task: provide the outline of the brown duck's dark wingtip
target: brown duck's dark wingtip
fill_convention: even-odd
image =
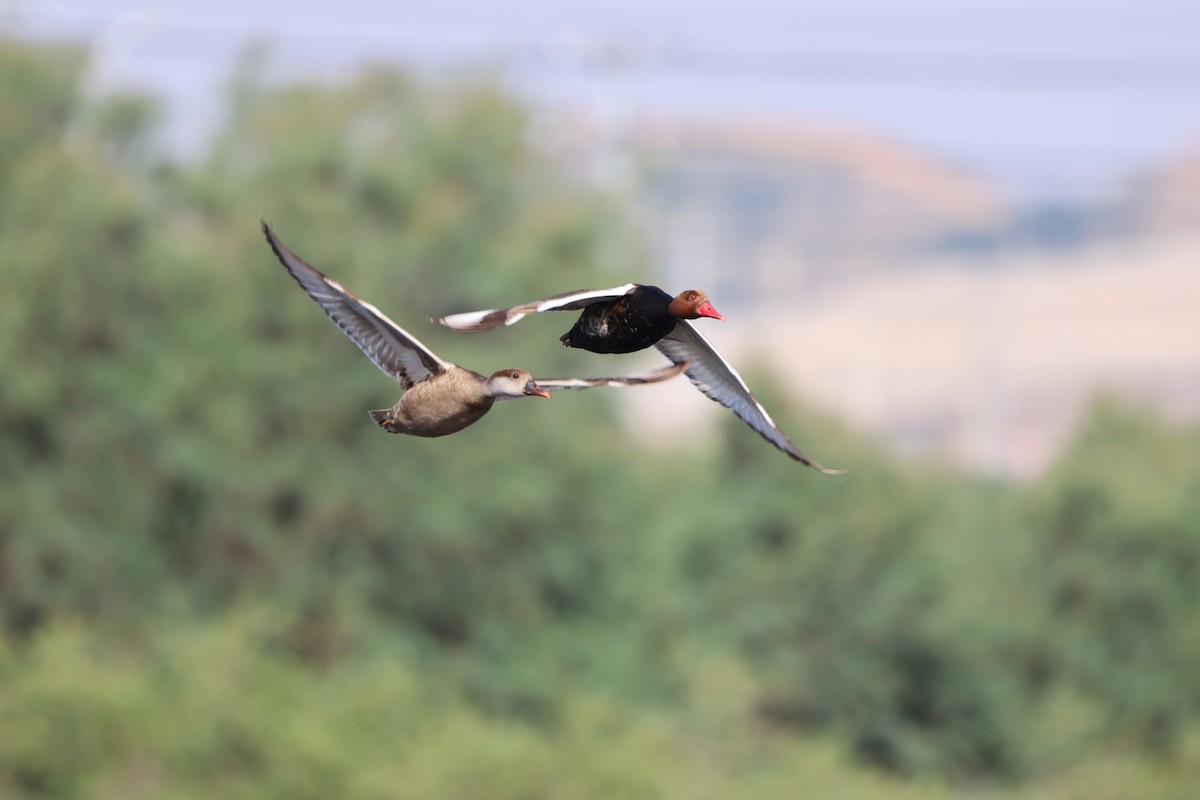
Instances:
[[[293,269],[288,265],[285,253],[287,249],[278,238],[271,227],[265,220],[261,220],[262,231],[267,242],[272,251],[275,255],[291,273]]]
[[[269,222],[264,218],[260,218],[260,228],[269,246],[278,254],[278,247],[280,243],[274,231]]]

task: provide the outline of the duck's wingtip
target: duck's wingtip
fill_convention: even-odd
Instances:
[[[812,469],[827,475],[842,475],[848,473],[850,469],[836,468],[830,468],[823,465],[797,451],[789,454],[797,461]]]
[[[259,219],[260,225],[260,229],[268,244],[275,250],[281,243],[271,224],[264,216]]]

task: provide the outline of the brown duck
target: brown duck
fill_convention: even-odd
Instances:
[[[496,401],[529,396],[550,397],[550,388],[583,389],[601,386],[627,386],[665,381],[686,370],[687,364],[674,365],[644,375],[604,378],[533,379],[528,371],[514,368],[497,371],[488,377],[441,359],[371,304],[360,299],[298,257],[281,242],[265,221],[261,227],[272,250],[294,279],[379,369],[405,387],[405,394],[389,409],[368,411],[369,416],[386,431],[424,437],[450,435],[472,424],[488,412]]]
[[[559,338],[562,344],[601,353],[627,353],[653,346],[677,366],[684,366],[687,377],[706,396],[728,408],[766,440],[793,459],[822,472],[836,474],[846,471],[823,467],[797,448],[775,422],[738,373],[688,320],[706,317],[724,319],[713,307],[704,293],[698,290],[687,290],[673,298],[658,287],[631,283],[615,288],[574,291],[511,307],[453,314],[436,321],[458,331],[473,332],[515,324],[529,314],[553,311],[582,311],[573,327]]]

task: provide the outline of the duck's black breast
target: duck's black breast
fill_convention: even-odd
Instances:
[[[593,304],[585,308],[573,327],[560,338],[564,345],[584,349],[598,353],[626,353],[638,351],[652,346],[673,329],[677,321],[667,310],[672,297],[656,286],[640,286],[623,296],[611,301]]]

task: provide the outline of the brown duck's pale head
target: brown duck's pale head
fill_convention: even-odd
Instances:
[[[724,317],[713,307],[706,294],[701,290],[690,289],[682,292],[673,299],[668,306],[668,313],[673,317],[681,319],[697,319],[703,317],[708,317],[723,321]]]
[[[549,398],[551,394],[536,383],[529,372],[525,370],[512,368],[498,371],[492,374],[487,380],[487,392],[498,399],[505,399],[526,396],[537,396]]]

